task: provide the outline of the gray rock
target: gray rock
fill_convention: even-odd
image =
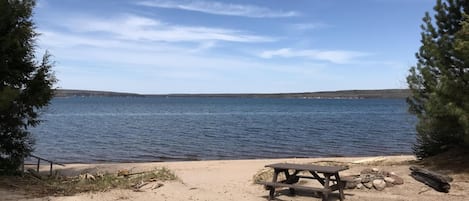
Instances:
[[[384,180],[386,183],[386,187],[390,187],[394,186],[395,179],[394,179],[390,177],[385,177]]]
[[[404,184],[404,180],[400,177],[396,175],[392,175],[390,176],[393,180],[394,178],[394,180],[393,184],[396,185],[400,185]]]
[[[345,183],[345,188],[348,189],[352,189],[356,188],[356,186],[359,182],[360,184],[361,179],[359,180],[357,180],[356,176],[344,176],[343,178],[342,176],[342,181],[346,182]]]
[[[395,179],[391,177],[385,177],[384,180],[386,183],[394,183],[395,181]]]
[[[386,185],[385,181],[381,179],[374,179],[372,183],[376,190],[377,190],[381,191],[385,189]]]
[[[374,173],[379,172],[379,169],[377,168],[372,168],[372,172],[376,172]]]
[[[371,189],[373,187],[373,183],[371,182],[365,182],[367,183],[362,183],[366,188]]]
[[[363,187],[365,186],[361,183],[357,184],[356,188],[359,189],[365,188]]]
[[[363,169],[360,173],[361,175],[368,174],[372,174],[373,172],[374,171],[370,168],[365,168],[367,169]]]
[[[371,174],[361,174],[360,176],[362,184],[363,183],[372,182],[370,181],[374,180],[375,176]]]

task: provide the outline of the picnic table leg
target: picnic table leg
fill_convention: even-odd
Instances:
[[[290,184],[297,183],[293,181],[294,179],[290,177],[292,176],[296,176],[297,172],[297,171],[292,175],[291,176],[288,170],[284,170],[283,172],[284,172],[286,180],[285,179],[285,183]],[[289,192],[292,196],[293,195],[295,194],[295,189],[293,188],[289,188]]]
[[[325,179],[324,184],[324,189],[328,189],[331,187],[329,186],[331,174],[325,173],[324,175]],[[323,192],[322,200],[325,201],[327,201],[329,194],[328,192]]]
[[[275,187],[273,186],[272,186],[269,192],[269,200],[273,200],[274,198],[275,191]],[[275,182],[273,183],[277,182],[277,179],[278,175],[281,171],[279,169],[275,169],[274,172],[274,173],[273,177],[272,182]]]
[[[340,201],[343,201],[345,199],[344,192],[344,183],[342,182],[338,173],[336,173],[335,176],[337,184],[339,188],[339,195]]]

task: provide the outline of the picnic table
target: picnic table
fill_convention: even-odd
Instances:
[[[275,192],[275,188],[280,187],[289,187],[290,193],[295,194],[295,189],[302,190],[309,190],[322,193],[322,200],[325,201],[327,200],[330,193],[337,190],[339,191],[339,199],[343,201],[344,197],[344,189],[345,183],[340,179],[339,172],[348,169],[348,167],[338,166],[325,166],[304,164],[281,163],[272,164],[264,166],[269,167],[274,169],[274,173],[273,177],[272,182],[261,182],[266,188],[266,189],[270,190],[269,195],[269,200],[273,200]],[[310,179],[317,180],[323,187],[321,188],[297,184],[300,178],[305,179]],[[279,173],[283,172],[286,179],[282,181],[277,181]],[[308,172],[311,176],[303,174],[298,174],[302,172]],[[323,177],[320,176],[321,173]]]

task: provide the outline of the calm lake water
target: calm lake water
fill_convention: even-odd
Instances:
[[[403,99],[283,99],[245,98],[171,98],[109,97],[75,97],[71,98],[56,98],[42,115],[43,123],[32,131],[36,139],[36,155],[61,162],[112,162],[229,159],[298,157],[341,156],[356,156],[411,153],[411,147],[415,140],[415,118],[407,113],[407,105]]]

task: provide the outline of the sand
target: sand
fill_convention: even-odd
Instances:
[[[402,177],[405,183],[379,191],[371,189],[365,190],[361,189],[345,190],[345,196],[347,201],[372,201],[381,200],[386,201],[397,200],[434,201],[469,200],[469,178],[466,173],[447,173],[455,179],[451,184],[451,189],[449,193],[440,193],[415,180],[409,176],[409,162],[416,159],[412,156],[383,156],[381,157],[348,157],[326,158],[291,159],[230,160],[175,162],[138,163],[90,164],[69,164],[58,170],[63,174],[75,174],[85,171],[91,172],[98,171],[116,172],[121,169],[129,169],[133,172],[153,169],[157,167],[166,167],[175,172],[180,180],[176,181],[163,182],[163,186],[155,189],[144,188],[142,192],[135,192],[131,190],[112,190],[107,192],[85,193],[72,196],[58,197],[49,197],[30,199],[23,199],[18,193],[5,191],[0,189],[0,200],[35,200],[66,201],[98,201],[133,200],[152,201],[156,200],[177,201],[189,200],[210,201],[223,200],[250,201],[267,200],[268,192],[260,185],[253,184],[253,176],[260,171],[265,169],[264,165],[281,162],[308,163],[320,161],[352,163],[349,170],[341,172],[341,176],[357,174],[366,167],[375,167],[382,170],[391,171]],[[320,196],[314,198],[312,193],[300,192],[295,196],[289,195],[286,190],[279,190],[275,200],[321,200]],[[328,200],[339,200],[337,193],[333,193]]]

